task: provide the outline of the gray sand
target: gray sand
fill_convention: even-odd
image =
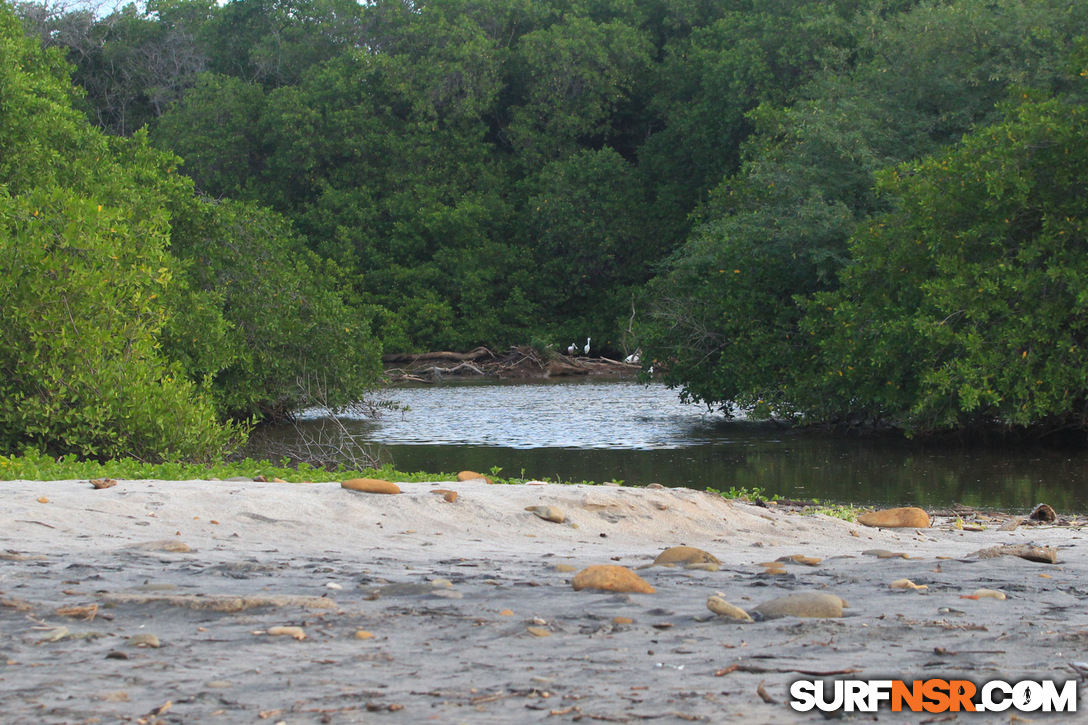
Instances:
[[[402,484],[404,494],[389,496],[348,492],[336,484],[122,481],[114,488],[95,490],[85,481],[4,483],[0,550],[0,723],[240,723],[823,722],[820,713],[796,713],[787,705],[789,684],[801,677],[1009,679],[1076,679],[1076,664],[1088,660],[1088,562],[1080,529],[1022,526],[1013,531],[962,531],[941,519],[930,529],[876,530],[819,515],[805,516],[728,502],[697,491],[549,485],[489,486],[481,482]],[[787,618],[742,624],[713,616],[705,601],[716,593],[743,609],[798,591],[826,591],[850,604],[843,619]],[[573,572],[595,563],[629,566],[658,590],[654,595],[572,590]],[[647,566],[665,547],[698,546],[722,560],[720,571]],[[970,554],[988,546],[1026,543],[1058,547],[1060,560],[1055,566],[1012,557],[981,559]],[[846,716],[852,721],[937,722],[948,715],[879,712]],[[822,558],[817,566],[786,564],[784,574],[768,574],[760,563],[795,554]],[[524,508],[557,505],[566,515],[566,523],[548,523]],[[1023,714],[1024,721],[1083,721],[1086,706],[1076,715]],[[1011,722],[1008,713],[959,715],[960,722]],[[978,588],[1001,590],[1008,599],[962,599]],[[887,584],[904,577],[927,590],[892,590]],[[875,548],[907,553],[910,560],[862,554]],[[305,639],[268,633],[281,626],[301,627]],[[449,504],[433,488],[455,489],[460,498]],[[151,634],[160,646],[137,646]]]

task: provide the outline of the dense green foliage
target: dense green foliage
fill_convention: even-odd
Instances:
[[[203,0],[155,0],[141,13],[132,5],[95,20],[26,3],[19,10],[43,41],[67,48],[92,116],[110,132],[123,135],[147,124],[155,144],[184,158],[184,170],[203,193],[268,205],[288,218],[313,251],[337,262],[387,351],[503,346],[538,338],[562,347],[591,335],[600,351],[622,353],[633,302],[659,262],[685,240],[691,212],[725,173],[736,169],[741,143],[751,128],[745,114],[762,102],[784,102],[825,56],[851,52],[862,2],[704,3],[681,0],[595,0],[588,2],[512,0],[435,0],[413,3],[390,0],[361,4],[339,0],[237,0],[218,7]]]
[[[1084,93],[1081,67],[1072,62],[1079,37],[1088,31],[1088,17],[1071,3],[963,2],[925,5],[876,25],[852,63],[831,65],[798,90],[799,100],[787,107],[762,106],[750,115],[757,129],[746,141],[744,168],[713,191],[703,220],[650,289],[656,301],[653,320],[645,330],[652,355],[668,362],[668,377],[692,399],[810,422],[898,426],[917,433],[981,424],[1061,426],[1082,423],[1072,411],[1088,390],[1072,381],[1080,375],[1074,353],[1078,308],[1076,284],[1056,297],[1053,284],[1042,297],[1020,297],[1027,282],[990,296],[985,333],[964,329],[975,293],[965,283],[966,273],[938,254],[947,228],[969,230],[993,256],[964,264],[1004,263],[1022,275],[1029,256],[1040,275],[1059,274],[1064,253],[1033,239],[1024,253],[1005,241],[993,218],[1047,215],[1040,197],[1015,199],[992,185],[957,194],[967,178],[946,179],[923,196],[920,175],[958,159],[993,184],[994,171],[982,171],[1004,158],[1018,163],[1000,167],[1006,187],[1043,192],[1034,177],[1058,159],[1023,148],[1024,136],[987,127],[1006,118],[1005,99],[1027,93],[1072,108]],[[1064,358],[1050,356],[1037,367],[1006,368],[1010,356],[997,351],[1026,341],[1006,338],[1014,319],[1038,333],[1035,344],[1064,350]],[[1085,173],[1072,162],[1067,174],[1056,173],[1049,194],[1083,196]],[[932,325],[952,316],[938,332],[917,329],[943,309]],[[985,163],[976,134],[997,145]],[[1059,388],[1045,405],[1039,405],[1040,385]],[[896,167],[907,181],[897,185],[886,180]],[[1083,253],[1085,239],[1066,236]],[[1072,225],[1082,212],[1067,209]]]
[[[151,148],[144,131],[131,138],[111,138],[94,128],[74,106],[77,101],[62,55],[26,37],[9,8],[0,8],[0,300],[0,451],[34,447],[89,456],[131,456],[143,460],[212,458],[244,439],[245,427],[226,421],[230,417],[287,413],[317,393],[336,403],[355,399],[375,377],[376,349],[357,313],[350,311],[330,281],[337,278],[322,262],[307,262],[286,224],[265,211],[238,204],[217,204],[195,197],[191,180],[174,172],[175,158]],[[319,350],[301,349],[300,340],[324,341]],[[312,389],[299,391],[298,381],[311,374]],[[240,295],[229,287],[235,279],[248,287]],[[350,329],[357,344],[345,342]]]
[[[798,0],[787,2],[668,0],[233,0],[156,0],[100,16],[29,3],[16,6],[32,36],[66,51],[85,96],[63,101],[118,138],[110,154],[157,168],[155,184],[105,207],[138,215],[134,236],[159,239],[173,281],[159,298],[166,311],[144,323],[156,356],[202,390],[219,415],[283,415],[314,395],[338,405],[373,377],[378,345],[391,352],[546,341],[560,348],[592,336],[595,350],[622,355],[642,347],[644,362],[694,400],[807,422],[896,426],[915,433],[984,425],[1084,428],[1088,388],[1082,379],[1080,307],[1084,168],[1078,124],[1084,100],[1088,12],[1081,0]],[[181,157],[190,188],[148,149],[141,128],[154,147]],[[39,130],[59,145],[59,126]],[[75,174],[81,154],[65,154]]]
[[[823,418],[884,420],[910,430],[940,430],[1000,421],[1007,424],[1087,427],[1088,421],[1088,313],[1088,200],[1084,178],[1088,163],[1088,103],[1053,98],[1045,101],[1028,100],[1008,110],[1004,121],[972,132],[957,148],[881,174],[881,188],[895,200],[894,210],[874,218],[851,239],[851,263],[844,268],[840,289],[816,296],[805,319],[805,329],[819,341],[821,366],[805,382],[825,402],[811,406]]]

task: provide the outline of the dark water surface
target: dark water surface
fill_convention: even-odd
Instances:
[[[455,471],[468,469],[486,473],[498,466],[503,476],[571,481],[622,481],[629,485],[661,484],[703,489],[758,488],[781,497],[876,505],[916,505],[935,507],[956,503],[1013,511],[1026,510],[1043,501],[1063,512],[1088,512],[1088,451],[1038,448],[923,444],[901,440],[841,438],[743,421],[730,421],[699,406],[680,404],[676,392],[656,384],[594,379],[570,382],[448,384],[392,389],[389,396],[410,409],[403,413],[388,413],[378,420],[348,419],[344,425],[371,450],[403,471]],[[275,435],[305,435],[321,426],[319,419],[300,422],[300,432],[280,429]]]

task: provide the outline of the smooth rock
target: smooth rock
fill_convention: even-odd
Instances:
[[[622,592],[647,593],[655,593],[656,589],[628,568],[616,565],[593,565],[576,574],[572,581],[573,590],[593,589]]]
[[[1057,550],[1047,546],[1036,546],[1029,544],[1019,544],[1015,545],[1001,545],[974,552],[980,559],[991,558],[1002,556],[1013,556],[1036,562],[1054,564],[1058,562]]]
[[[705,562],[698,563],[691,563],[684,566],[685,570],[698,570],[714,572],[719,571],[721,567],[719,563]]]
[[[354,638],[360,640],[367,640],[372,639],[376,636],[374,634],[368,631],[364,630],[357,630],[354,635]]]
[[[894,581],[889,584],[889,588],[901,590],[924,590],[928,589],[928,585],[919,585],[908,579],[905,578]]]
[[[539,506],[530,506],[525,508],[526,511],[530,511],[538,517],[544,520],[557,523],[563,523],[566,518],[562,510],[557,507],[553,506],[537,505]]]
[[[549,630],[544,627],[536,626],[529,626],[526,628],[528,633],[536,637],[548,637],[552,634]]]
[[[158,648],[161,646],[159,638],[153,634],[136,634],[129,638],[129,646],[137,647]]]
[[[1030,514],[1029,518],[1034,521],[1052,523],[1056,521],[1058,517],[1054,509],[1050,505],[1040,502]]]
[[[294,626],[274,626],[267,629],[267,634],[273,636],[290,636],[297,640],[302,640],[306,638],[306,635],[302,627]]]
[[[744,610],[730,603],[721,597],[716,595],[708,598],[706,605],[709,610],[720,616],[733,620],[750,622],[754,621],[750,615]]]
[[[905,552],[894,552],[884,549],[870,549],[862,552],[863,555],[870,555],[875,556],[880,559],[899,558],[907,559],[910,558]]]
[[[401,489],[395,484],[385,480],[365,478],[348,479],[341,483],[342,488],[350,490],[368,493],[385,494],[397,494],[401,493]]]
[[[92,479],[88,482],[94,487],[92,488],[99,490],[117,486],[117,481],[109,478],[98,478],[96,479]]]
[[[811,557],[798,554],[791,555],[779,557],[776,561],[783,563],[795,563],[810,566],[817,566],[821,563],[822,559],[818,557]]]
[[[188,553],[193,550],[185,543],[174,539],[167,539],[155,541],[143,542],[127,545],[124,547],[144,551],[164,551],[174,553]]]
[[[447,489],[433,489],[430,493],[440,494],[446,502],[452,503],[456,502],[458,498],[458,492]]]
[[[721,561],[711,554],[698,548],[689,546],[676,546],[667,548],[656,557],[651,566],[671,566],[681,564],[702,564],[706,563],[720,565]]]
[[[842,609],[847,606],[846,602],[836,595],[820,592],[801,592],[768,601],[755,607],[753,611],[758,612],[765,619],[771,619],[790,616],[809,618],[838,618],[843,616]]]
[[[458,473],[456,478],[460,482],[483,479],[488,484],[493,484],[493,480],[488,477],[472,471],[465,470]]]
[[[972,596],[982,599],[987,599],[1004,600],[1007,598],[1004,593],[996,590],[982,588],[975,590],[972,594]]]
[[[891,528],[926,528],[930,526],[930,519],[927,513],[919,507],[903,507],[899,508],[887,509],[863,514],[858,517],[857,522],[870,527]]]
[[[615,625],[630,625],[634,623],[633,619],[629,617],[619,616],[614,616],[611,622]]]

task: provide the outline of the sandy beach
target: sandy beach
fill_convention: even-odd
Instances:
[[[0,544],[0,694],[2,723],[304,723],[823,722],[820,712],[797,713],[788,705],[790,683],[806,679],[1079,680],[1088,660],[1088,562],[1081,528],[977,519],[958,529],[954,518],[937,516],[929,529],[878,529],[833,518],[765,508],[693,490],[539,484],[508,486],[475,481],[401,484],[398,496],[353,492],[336,482],[293,484],[244,481],[123,481],[99,491],[86,481],[0,481],[4,499]],[[787,617],[739,624],[706,608],[713,595],[746,610],[796,592],[830,592],[849,603],[842,618]],[[856,722],[1066,722],[1087,720],[1079,713],[854,713],[845,718]],[[575,573],[595,564],[627,566],[652,586],[655,593],[623,593],[571,587]],[[681,545],[701,548],[721,561],[718,567],[649,566],[664,549]],[[1059,561],[1051,565],[1013,556],[979,557],[980,549],[1023,544],[1054,547]],[[525,509],[554,506],[565,516],[560,524]],[[1001,592],[1006,599],[971,598],[979,588]],[[893,589],[888,585],[903,578],[921,589]],[[794,556],[808,557],[769,568],[765,563]]]

